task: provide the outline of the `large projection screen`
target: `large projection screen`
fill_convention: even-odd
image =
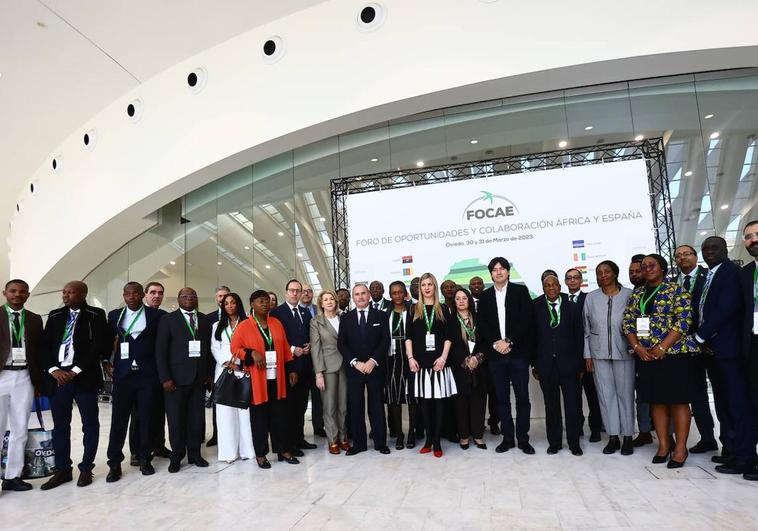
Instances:
[[[512,263],[511,281],[525,283],[534,296],[542,292],[540,276],[545,269],[555,269],[561,278],[567,269],[575,267],[584,273],[586,291],[596,288],[594,269],[601,260],[612,259],[622,270],[620,281],[626,282],[626,269],[632,254],[656,252],[655,230],[646,161],[638,159],[578,166],[352,194],[344,198],[351,284],[381,280],[385,285],[397,279],[409,284],[412,278],[426,272],[433,272],[440,283],[446,278],[467,287],[470,277],[477,275],[491,283],[486,265],[493,256],[504,256]]]

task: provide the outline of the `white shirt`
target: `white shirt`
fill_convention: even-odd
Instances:
[[[555,313],[559,320],[560,320],[560,309],[562,300],[560,294],[557,299],[555,301],[551,301],[545,297],[546,301],[547,301],[548,307],[554,309]],[[555,306],[552,305],[555,304]]]
[[[507,280],[502,289],[498,289],[497,286],[493,286],[495,293],[499,327],[501,339],[506,337],[506,311],[505,302],[508,284]]]
[[[366,325],[368,325],[368,317],[370,305],[362,309],[356,307],[356,314],[358,319],[358,323],[360,327],[361,312],[365,312],[365,317]],[[357,362],[357,358],[353,358],[350,362],[350,365],[353,366]],[[368,358],[375,363],[374,364],[378,367],[378,362],[373,358]]]
[[[232,357],[230,346],[230,338],[232,337],[233,331],[230,325],[227,326],[226,331],[222,330],[221,337],[221,341],[215,339],[216,331],[220,323],[218,322],[212,324],[211,341],[211,352],[216,362],[214,373],[214,382],[217,380],[223,370],[223,364],[230,361]],[[235,359],[234,362],[239,365],[239,360]],[[226,336],[228,332],[229,337]]]
[[[126,332],[126,331],[132,323],[137,313],[139,313],[140,309],[133,311],[126,307],[122,318],[118,326]],[[130,332],[133,339],[136,339],[142,331],[143,332],[146,328],[146,319],[144,309],[140,316],[134,324]]]
[[[573,302],[578,303],[580,294],[582,293],[580,289],[574,293],[569,292],[568,294],[569,302]],[[560,296],[558,300],[560,306]],[[574,298],[573,300],[571,299]]]
[[[335,316],[326,318],[328,321],[337,333],[339,330],[339,315],[335,315]]]
[[[64,343],[61,341],[59,348],[59,362],[61,367],[71,367],[71,371],[77,374],[81,373],[83,371],[77,366],[73,365],[74,356],[75,350],[74,351],[73,332],[72,333],[72,340],[67,354],[64,358],[64,349],[65,351]],[[72,327],[75,329],[81,309],[74,309],[69,308],[69,316],[67,316],[67,320],[71,317],[72,313],[75,317],[72,323]],[[55,371],[61,368],[57,366],[53,366],[47,371],[51,374]]]

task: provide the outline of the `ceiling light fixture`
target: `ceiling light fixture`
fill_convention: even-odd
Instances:
[[[424,167],[425,164],[424,161],[417,161],[416,164],[416,166],[420,168],[420,167]]]
[[[302,253],[298,252],[297,255],[297,257],[302,258],[303,254],[302,256]]]
[[[643,135],[639,134],[641,135],[636,135],[634,138],[635,141],[642,141],[644,139],[644,135]]]
[[[270,269],[271,267],[271,266],[267,264],[266,266],[265,264],[265,268],[267,269]]]
[[[221,261],[217,261],[217,265],[221,266],[222,264],[222,262]]]
[[[720,134],[718,131],[716,131],[710,134],[710,139],[715,139],[719,138]]]
[[[372,158],[371,157],[370,162],[374,163],[378,162],[379,159],[377,158]]]
[[[700,234],[702,236],[706,235],[707,233],[707,231],[701,231]]]
[[[566,140],[561,140],[558,144],[558,145],[560,148],[564,148],[567,147],[568,143]]]
[[[726,210],[729,206],[728,204],[724,204],[720,206],[721,210]]]
[[[584,130],[587,131],[589,131],[593,129],[594,127],[591,125],[587,125],[589,126],[585,126]]]
[[[176,265],[176,262],[172,260],[172,261],[169,262],[171,266],[172,265]]]
[[[244,248],[245,250],[249,250],[250,248],[249,246],[245,245]]]
[[[474,145],[477,144],[478,144],[479,141],[476,139],[472,139],[471,141],[470,139],[470,144]]]
[[[319,221],[323,223],[324,221],[325,223],[326,219],[325,217],[321,217],[320,216]]]
[[[693,171],[689,170],[690,171],[686,171],[684,174],[685,177],[689,177],[693,175]]]
[[[281,231],[279,231],[278,234],[279,237],[284,236],[284,233]]]
[[[704,119],[709,119],[713,118],[714,114],[708,114],[704,116]]]

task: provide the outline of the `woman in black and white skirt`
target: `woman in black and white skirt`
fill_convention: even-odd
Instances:
[[[425,426],[426,442],[419,452],[423,454],[433,452],[435,457],[443,457],[440,441],[440,432],[444,411],[442,399],[455,395],[457,391],[455,381],[447,360],[452,345],[453,329],[453,320],[448,308],[440,304],[438,296],[439,291],[437,281],[433,274],[426,273],[420,277],[418,302],[407,315],[406,328],[406,355],[409,361],[409,368],[414,374],[412,382],[412,395],[421,400]]]

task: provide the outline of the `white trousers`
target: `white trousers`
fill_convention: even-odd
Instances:
[[[28,435],[28,426],[34,394],[34,389],[27,370],[2,370],[0,374],[0,433],[4,434],[6,430],[10,431],[5,479],[13,479],[21,476],[23,470],[26,446]]]
[[[253,445],[249,410],[224,406],[217,403],[216,412],[218,447],[218,461],[231,461],[238,458],[249,459],[255,456]]]

